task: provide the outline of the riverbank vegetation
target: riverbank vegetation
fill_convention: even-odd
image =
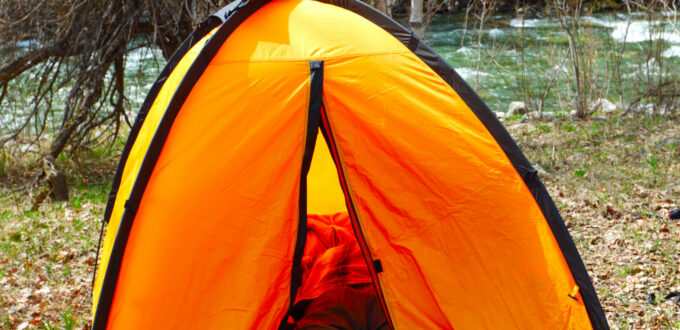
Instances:
[[[550,0],[529,2],[496,0],[433,0],[408,2],[404,0],[376,0],[369,2],[420,33],[430,26],[422,37],[461,73],[495,111],[505,111],[512,101],[522,102],[527,111],[548,112],[571,110],[579,118],[586,118],[599,109],[616,107],[625,112],[658,117],[676,113],[680,94],[679,71],[674,69],[680,64],[680,18],[672,1]],[[57,199],[66,199],[68,194],[53,186],[63,186],[63,173],[54,161],[63,153],[78,154],[81,148],[97,143],[115,143],[124,127],[130,127],[143,98],[165,61],[203,18],[227,3],[223,1],[192,0],[180,5],[173,1],[141,1],[119,0],[103,4],[95,0],[80,0],[69,4],[45,0],[0,2],[0,5],[0,80],[0,149],[12,141],[36,150],[34,161],[42,166],[36,181],[46,187],[34,203],[40,203],[48,194]],[[99,21],[89,17],[105,17]]]

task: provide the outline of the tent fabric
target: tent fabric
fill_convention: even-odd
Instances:
[[[194,45],[179,61],[161,86],[153,100],[148,112],[140,112],[134,126],[138,129],[132,131],[130,140],[133,144],[128,142],[124,151],[127,162],[121,162],[124,166],[119,168],[116,177],[119,181],[118,186],[113,188],[114,199],[110,199],[105,215],[108,215],[108,225],[107,234],[104,240],[102,251],[101,269],[97,274],[94,286],[101,289],[106,272],[114,241],[117,237],[116,233],[121,222],[126,200],[130,193],[135,182],[136,176],[140,169],[145,153],[148,148],[156,128],[161,120],[163,113],[160,109],[166,108],[177,86],[213,31]],[[93,292],[93,305],[97,307],[99,293],[96,289]],[[156,83],[154,87],[160,85]],[[145,103],[149,102],[148,98]]]
[[[326,3],[309,0],[241,1],[220,15],[221,26],[213,18],[177,56],[156,95],[150,94],[148,112],[139,120],[138,133],[132,134],[119,168],[120,183],[114,185],[108,226],[93,292],[93,328],[277,328],[287,319],[294,301],[307,297],[304,250],[314,248],[307,234],[322,215],[346,211],[379,303],[391,328],[608,328],[605,317],[577,250],[540,180],[505,130],[458,75],[407,30],[357,1]]]
[[[413,33],[382,13],[360,1],[352,0],[325,0],[330,3],[343,7],[361,15],[389,32],[403,43],[455,90],[497,141],[535,198],[554,234],[577,284],[580,286],[584,303],[589,306],[588,313],[593,324],[597,328],[608,328],[607,322],[592,284],[582,261],[557,209],[537,175],[537,171],[533,168],[514,141],[493,113],[465,81],[440,57],[431,49],[417,38]]]

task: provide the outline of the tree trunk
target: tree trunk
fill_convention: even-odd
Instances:
[[[388,0],[375,0],[374,4],[375,8],[384,13],[388,15],[389,15]]]
[[[416,35],[417,36],[422,39],[424,35],[423,16],[423,0],[411,0],[411,10],[409,22],[411,28]]]

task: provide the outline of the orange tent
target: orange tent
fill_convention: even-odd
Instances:
[[[459,75],[409,30],[357,0],[238,0],[204,21],[177,50],[150,91],[134,125],[116,174],[105,217],[108,224],[93,292],[93,328],[136,329],[160,328],[233,329],[272,329],[287,322],[303,280],[301,265],[308,239],[308,219],[347,219],[366,272],[357,271],[357,278],[368,278],[391,329],[499,328],[608,328],[606,319],[584,265],[557,210],[533,168],[501,124]]]

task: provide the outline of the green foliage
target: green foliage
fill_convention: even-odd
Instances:
[[[81,204],[82,206],[83,199],[76,197],[72,197],[70,202],[70,206],[73,208],[77,210],[81,209]]]
[[[58,327],[51,325],[50,321],[49,320],[45,320],[40,324],[40,328],[44,330],[57,330],[58,328]]]
[[[7,171],[7,167],[8,157],[6,151],[0,149],[0,178],[2,178],[6,176]]]
[[[12,242],[18,243],[22,241],[22,233],[20,232],[14,232],[9,234],[9,240]]]
[[[0,214],[0,222],[2,222],[8,220],[12,215],[13,214],[9,211],[7,210],[5,211],[1,211]]]
[[[74,318],[73,319],[72,311],[70,310],[64,310],[66,311],[62,311],[61,315],[63,323],[63,329],[68,330],[73,330],[76,326],[76,322]]]

